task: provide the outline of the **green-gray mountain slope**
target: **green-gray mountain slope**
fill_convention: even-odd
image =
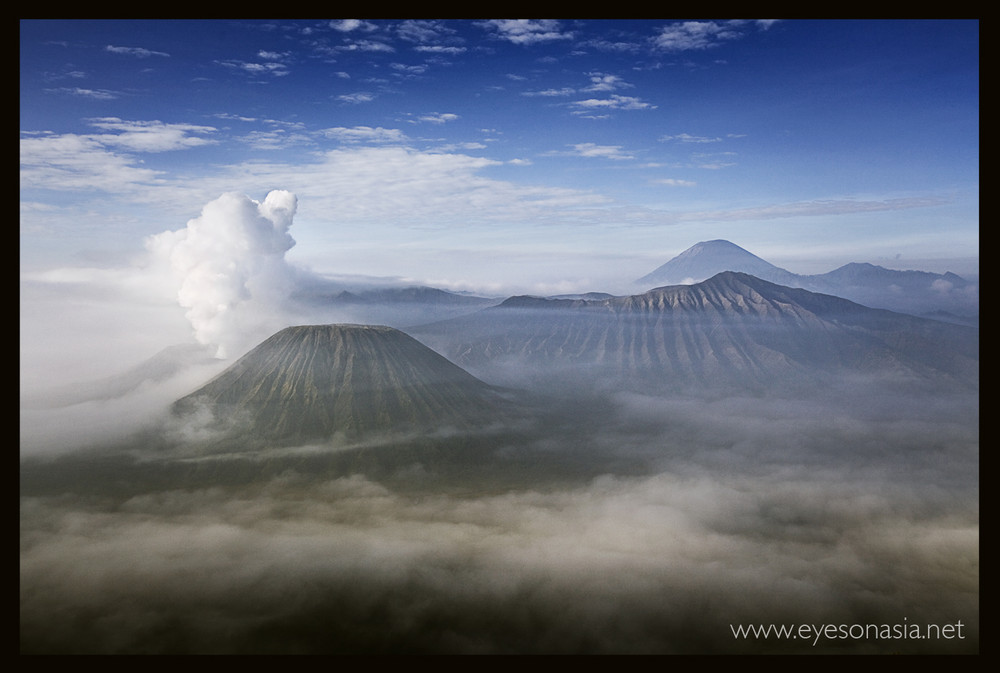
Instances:
[[[285,328],[260,344],[207,384],[174,404],[175,413],[194,422],[211,412],[211,427],[231,437],[272,446],[324,441],[334,436],[355,439],[369,435],[449,428],[474,429],[494,419],[505,403],[500,393],[401,331],[383,326],[341,325],[311,325]]]

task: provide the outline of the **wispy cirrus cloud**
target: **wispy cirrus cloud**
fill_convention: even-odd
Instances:
[[[713,211],[702,211],[678,215],[678,220],[685,221],[719,220],[719,221],[769,219],[810,216],[819,216],[902,210],[939,206],[948,203],[946,199],[935,197],[904,197],[891,199],[877,200],[843,199],[824,199],[778,204],[748,208]]]
[[[140,186],[147,186],[159,182],[163,173],[143,167],[136,157],[111,151],[106,143],[93,136],[73,134],[32,136],[20,139],[20,183],[22,189],[41,189],[74,192],[87,192],[118,193],[129,192]]]
[[[111,53],[126,55],[141,58],[148,58],[153,56],[168,57],[171,55],[164,52],[151,50],[140,47],[125,47],[121,46],[107,45],[104,50]]]
[[[535,96],[540,97],[564,97],[577,93],[577,89],[570,87],[564,87],[562,88],[552,88],[534,91],[526,91],[521,93],[521,95],[531,97]]]
[[[292,146],[312,145],[315,141],[313,137],[307,134],[298,133],[285,128],[275,128],[273,129],[252,131],[234,139],[256,150],[271,151],[286,149]]]
[[[389,66],[396,72],[403,76],[415,76],[424,74],[428,70],[428,66],[425,64],[415,64],[393,63]]]
[[[578,113],[593,111],[608,110],[633,110],[656,109],[656,105],[644,101],[637,97],[625,96],[614,94],[607,98],[593,98],[576,101],[570,105],[579,108]]]
[[[630,160],[635,159],[634,155],[626,151],[620,145],[600,145],[588,142],[570,145],[571,150],[552,154],[568,154],[574,156],[589,158],[600,158],[616,160]]]
[[[99,100],[114,100],[120,98],[121,93],[104,89],[94,89],[79,87],[59,87],[61,88],[46,89],[46,92],[51,93],[77,96]]]
[[[90,119],[90,124],[96,128],[113,133],[96,136],[97,140],[105,145],[119,147],[138,152],[161,152],[212,144],[216,141],[203,135],[214,133],[217,129],[210,126],[173,123],[169,124],[158,121],[129,121],[114,117]]]
[[[231,61],[218,61],[219,64],[225,67],[242,71],[252,75],[270,75],[276,77],[281,77],[290,74],[290,71],[285,63],[274,61],[257,62],[237,61],[229,60]]]
[[[715,170],[732,167],[736,165],[735,158],[738,155],[734,152],[719,152],[715,153],[699,153],[692,156],[691,161],[696,167],[704,169]]]
[[[696,182],[687,180],[668,178],[658,179],[651,181],[655,184],[659,184],[674,187],[691,187],[696,186]]]
[[[375,40],[359,40],[334,47],[334,50],[342,51],[363,52],[384,52],[388,53],[396,51],[394,47],[386,42]]]
[[[662,142],[666,142],[675,141],[683,143],[708,143],[721,142],[723,138],[719,137],[695,136],[686,133],[662,136],[658,139]]]
[[[257,53],[259,58],[270,61],[282,61],[290,56],[290,52],[280,52],[261,50]]]
[[[658,140],[662,142],[696,143],[696,144],[720,142],[726,139],[733,139],[745,137],[745,134],[730,133],[723,136],[698,136],[684,133],[673,135],[667,135],[661,136]]]
[[[419,45],[413,48],[415,51],[433,54],[456,55],[466,52],[468,48],[461,46],[429,45]]]
[[[355,104],[370,102],[376,98],[375,94],[368,92],[355,92],[353,93],[340,95],[336,99],[343,102]]]
[[[617,75],[598,72],[592,72],[587,74],[591,84],[581,87],[561,87],[521,92],[523,96],[550,97],[568,96],[579,93],[609,92],[624,88],[630,88],[634,86]],[[515,75],[507,75],[512,79],[526,79]],[[619,102],[623,102],[627,97],[618,96]]]
[[[409,139],[399,129],[388,129],[381,127],[358,126],[353,128],[341,127],[334,127],[326,129],[320,132],[323,136],[343,142],[352,143],[368,142],[375,143],[403,143]]]
[[[113,116],[89,120],[90,125],[106,133],[80,134],[44,134],[22,137],[20,144],[21,186],[26,189],[39,188],[73,191],[125,192],[160,182],[162,173],[143,166],[137,154],[166,152],[213,144],[217,141],[206,136],[216,132],[215,127],[189,124],[170,124],[159,121],[128,121]]]

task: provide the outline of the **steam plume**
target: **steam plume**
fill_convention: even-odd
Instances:
[[[147,239],[147,248],[157,258],[166,262],[178,283],[177,298],[193,328],[198,342],[216,347],[216,357],[225,358],[244,345],[249,325],[278,309],[291,288],[292,270],[283,255],[296,244],[289,232],[297,205],[296,196],[288,191],[276,190],[269,193],[263,202],[258,202],[245,195],[234,192],[225,193],[204,207],[200,216],[189,221],[184,229],[160,233]]]

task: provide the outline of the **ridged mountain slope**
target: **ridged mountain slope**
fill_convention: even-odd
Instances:
[[[835,374],[884,374],[917,380],[978,385],[978,330],[865,307],[844,299],[781,286],[746,274],[725,272],[699,284],[659,288],[642,294],[590,302],[517,297],[474,315],[413,330],[417,336],[464,367],[489,380],[513,381],[503,374],[528,372],[538,379],[555,376],[596,380],[601,377],[617,386],[644,389],[711,387],[768,388],[790,382],[817,381]]]
[[[773,283],[842,297],[863,305],[921,316],[934,316],[939,319],[962,324],[978,324],[979,302],[978,284],[967,280],[953,273],[938,274],[929,272],[894,270],[866,263],[850,263],[826,273],[811,275],[796,274],[771,264],[729,241],[715,240],[697,243],[647,275],[634,281],[639,287],[648,288],[701,282],[725,271],[745,273]]]
[[[495,390],[403,332],[384,326],[340,325],[311,325],[285,328],[260,344],[207,384],[174,404],[175,413],[196,418],[199,410],[210,409],[217,427],[227,429],[229,434],[285,445],[301,442],[324,440],[336,434],[352,439],[370,434],[445,427],[471,428],[492,418],[502,400]]]

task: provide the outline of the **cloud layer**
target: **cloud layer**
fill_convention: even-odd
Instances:
[[[975,416],[962,399],[892,401],[879,404],[740,398],[683,401],[627,395],[572,407],[592,422],[573,416],[550,419],[549,428],[516,446],[497,446],[464,477],[428,455],[411,454],[382,476],[316,471],[300,458],[267,459],[271,476],[234,482],[223,475],[250,474],[253,463],[202,463],[197,480],[116,495],[90,483],[88,492],[22,497],[21,600],[22,649],[53,652],[670,653],[749,652],[978,652],[978,464]],[[962,640],[740,640],[732,636],[732,624],[904,624],[964,624]],[[541,473],[507,459],[515,453],[548,465]]]

